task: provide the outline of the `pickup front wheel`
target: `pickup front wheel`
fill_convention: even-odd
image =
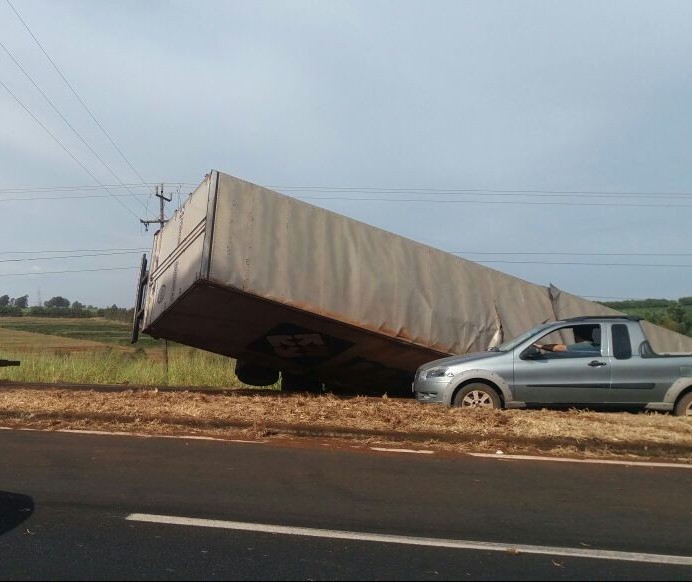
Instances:
[[[493,408],[497,409],[501,408],[501,401],[496,391],[488,385],[480,382],[473,382],[461,388],[454,398],[453,405],[457,407],[468,408]]]
[[[692,392],[687,392],[676,404],[674,410],[674,416],[692,416]]]

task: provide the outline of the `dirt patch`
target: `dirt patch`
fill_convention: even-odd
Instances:
[[[274,439],[307,437],[333,439],[372,446],[408,446],[457,453],[480,452],[485,453],[526,454],[686,463],[692,464],[692,418],[650,413],[532,410],[471,410],[421,404],[409,399],[355,397],[343,398],[332,395],[284,394],[273,392],[255,394],[239,391],[216,393],[130,389],[120,392],[20,387],[0,386],[0,425],[19,428],[123,431],[152,435],[212,436],[217,438]]]

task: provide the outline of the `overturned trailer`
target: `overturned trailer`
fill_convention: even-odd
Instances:
[[[142,333],[235,358],[237,378],[249,385],[272,385],[281,377],[282,389],[340,389],[410,392],[414,371],[423,363],[447,355],[486,350],[542,322],[574,316],[614,314],[619,312],[556,289],[535,284],[213,170],[155,236],[150,260],[143,256],[136,303],[133,341]],[[692,339],[649,324],[646,333],[658,351],[692,351]]]

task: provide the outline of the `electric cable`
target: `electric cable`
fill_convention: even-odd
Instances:
[[[0,40],[0,46],[22,72],[40,93],[44,99],[88,149],[119,183],[131,191],[120,178],[102,158],[86,141],[83,137],[65,117],[62,113],[17,60]],[[146,208],[146,205],[140,200],[136,201]]]
[[[107,188],[103,185],[93,173],[65,146],[17,97],[5,84],[1,79],[0,84],[15,100],[49,135],[86,173],[97,183],[102,187],[124,208],[137,219],[139,219],[135,213]]]
[[[61,78],[69,88],[72,93],[109,141],[114,148],[120,155],[134,173],[135,173],[142,183],[146,183],[146,181],[134,167],[93,114],[55,63],[38,40],[19,13],[12,4],[10,0],[6,0],[8,4],[35,42]]]

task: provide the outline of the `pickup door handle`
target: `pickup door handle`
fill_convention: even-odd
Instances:
[[[606,364],[606,362],[595,360],[594,360],[590,362],[589,361],[588,366],[592,367],[596,367],[605,366]]]

